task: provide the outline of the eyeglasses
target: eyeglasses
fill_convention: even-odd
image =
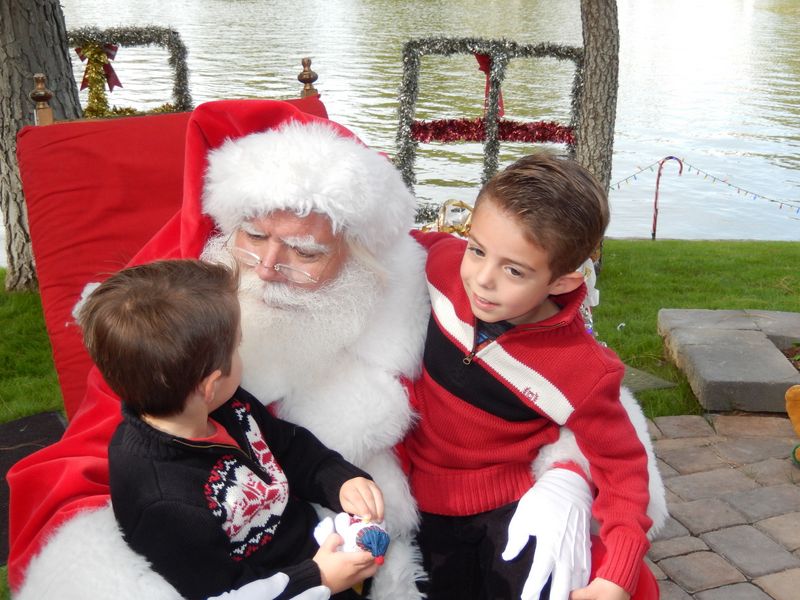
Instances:
[[[263,263],[262,258],[256,254],[240,247],[235,246],[230,249],[231,254],[242,264],[248,267],[254,268],[260,265],[264,267],[273,269],[289,281],[300,284],[318,283],[318,279],[304,271],[288,265],[279,263],[269,266]]]

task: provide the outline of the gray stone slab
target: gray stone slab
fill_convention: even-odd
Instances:
[[[756,523],[755,526],[776,541],[789,550],[794,551],[800,548],[800,512],[792,512],[765,519]]]
[[[713,498],[668,505],[670,515],[684,525],[692,534],[697,535],[719,529],[748,523],[747,517],[726,503],[718,499]]]
[[[724,501],[743,514],[752,522],[795,511],[800,507],[800,486],[789,484],[784,484],[776,486],[762,487],[751,490],[727,494],[723,497]]]
[[[680,474],[669,465],[660,459],[656,459],[656,463],[660,474],[661,474],[662,478],[667,478]]]
[[[665,343],[670,351],[676,355],[686,348],[697,346],[713,349],[731,345],[742,347],[771,348],[777,350],[774,345],[764,333],[758,330],[694,328],[682,328],[673,330]]]
[[[759,330],[758,326],[752,317],[745,312],[740,310],[679,309],[660,309],[657,316],[658,330],[661,335],[675,329],[704,329]]]
[[[645,563],[652,573],[656,580],[662,580],[666,579],[666,574],[660,569],[656,563],[652,561],[649,557],[645,556]]]
[[[684,371],[694,393],[705,408],[712,411],[784,412],[785,408],[783,396],[787,388],[800,382],[800,375],[778,349],[788,346],[800,336],[800,313],[771,311],[661,309],[658,316],[658,330],[663,337],[667,353],[679,368]]]
[[[709,332],[709,344],[683,344],[675,350],[676,364],[684,370],[691,387],[700,402],[706,409],[718,411],[741,410],[756,412],[785,412],[784,394],[787,388],[795,384],[800,384],[800,374],[768,339],[761,332],[743,331]]]
[[[707,410],[726,411],[775,412],[783,412],[785,403],[782,397],[786,389],[794,385],[800,384],[800,378],[798,382],[784,382],[777,381],[767,382],[731,382],[709,381],[700,386],[695,394],[701,394],[703,398],[702,404]]]
[[[676,383],[668,381],[636,368],[625,365],[625,372],[622,385],[628,388],[634,393],[646,390],[657,389],[666,389],[676,387]]]
[[[670,581],[659,581],[658,583],[660,595],[660,600],[692,600],[692,597],[678,586]]]
[[[730,465],[730,461],[725,460],[716,449],[716,446],[706,446],[697,448],[691,447],[688,448],[684,447],[658,451],[660,459],[665,462],[680,474],[687,474],[694,473],[722,468]]]
[[[657,540],[652,543],[648,555],[652,560],[657,561],[671,557],[685,555],[694,552],[709,550],[708,546],[701,539],[691,536],[683,536],[669,539]]]
[[[663,526],[659,531],[655,538],[657,540],[664,540],[691,535],[690,532],[679,522],[672,517],[668,517]]]
[[[701,592],[695,595],[695,600],[772,600],[770,596],[754,585],[749,583],[740,583]]]
[[[659,562],[660,567],[672,581],[690,594],[709,589],[746,581],[742,573],[720,556],[712,552],[697,552],[687,555],[667,558]]]
[[[766,592],[775,600],[797,600],[800,595],[800,569],[789,570],[764,576],[754,580],[754,583]]]
[[[760,462],[742,466],[739,470],[762,486],[772,486],[787,483],[800,484],[800,470],[793,464],[789,458],[781,459],[770,459]]]
[[[780,348],[790,347],[793,342],[800,341],[800,312],[765,311],[751,310],[747,310],[746,314],[756,325],[763,332]]]
[[[788,569],[800,567],[800,561],[783,547],[755,528],[747,525],[740,525],[704,534],[700,537],[712,550],[723,557],[748,577],[754,578]]]
[[[653,443],[654,450],[657,456],[663,451],[681,448],[699,448],[712,445],[726,440],[727,438],[716,436],[707,436],[705,437],[665,438],[657,440]]]
[[[692,600],[692,597],[678,586],[670,581],[659,581],[658,583],[660,595],[660,600]]]
[[[653,421],[666,438],[710,437],[715,435],[714,430],[704,417],[696,415],[681,415],[677,416],[657,417]]]
[[[761,437],[788,438],[794,437],[794,431],[788,416],[737,415],[712,414],[708,417],[718,435],[732,437]]]
[[[737,438],[715,444],[715,450],[723,461],[730,464],[741,465],[759,462],[772,458],[785,458],[789,456],[794,445],[791,440],[784,438],[754,437],[756,438]]]
[[[735,469],[717,469],[717,470],[673,477],[664,482],[665,486],[685,501],[719,497],[756,488],[758,484]]]
[[[647,424],[648,432],[650,439],[654,441],[662,438],[663,434],[660,430],[655,424],[653,420],[647,418]]]

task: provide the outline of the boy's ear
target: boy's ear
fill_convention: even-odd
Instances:
[[[214,398],[216,389],[216,385],[218,381],[222,376],[222,370],[217,369],[203,379],[198,386],[198,390],[206,403],[210,403]]]
[[[550,286],[550,293],[554,295],[559,295],[573,291],[579,287],[584,281],[584,276],[581,272],[573,271],[556,279]]]

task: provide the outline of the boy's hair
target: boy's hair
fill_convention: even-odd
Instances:
[[[226,375],[230,372],[233,353],[238,342],[240,323],[237,273],[227,266],[188,260],[165,260],[125,269],[111,276],[92,293],[78,311],[78,321],[83,331],[84,343],[92,359],[110,387],[132,411],[139,415],[169,416],[181,413],[188,397],[206,376],[219,369]]]
[[[523,157],[494,176],[482,187],[475,204],[476,210],[482,200],[490,201],[517,220],[529,241],[543,248],[548,254],[552,280],[577,269],[600,244],[609,221],[609,209],[606,194],[595,178],[583,167],[573,160],[547,153],[538,153]]]

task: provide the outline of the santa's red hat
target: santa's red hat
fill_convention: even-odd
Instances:
[[[388,250],[397,238],[407,232],[413,221],[415,202],[397,170],[387,158],[365,146],[347,129],[331,121],[306,114],[286,102],[261,100],[226,100],[202,104],[195,109],[188,124],[185,162],[184,197],[181,220],[181,255],[197,257],[213,228],[227,235],[247,220],[278,210],[289,210],[301,215],[316,212],[329,216],[335,231],[343,231],[346,238],[363,246],[378,257]]]

